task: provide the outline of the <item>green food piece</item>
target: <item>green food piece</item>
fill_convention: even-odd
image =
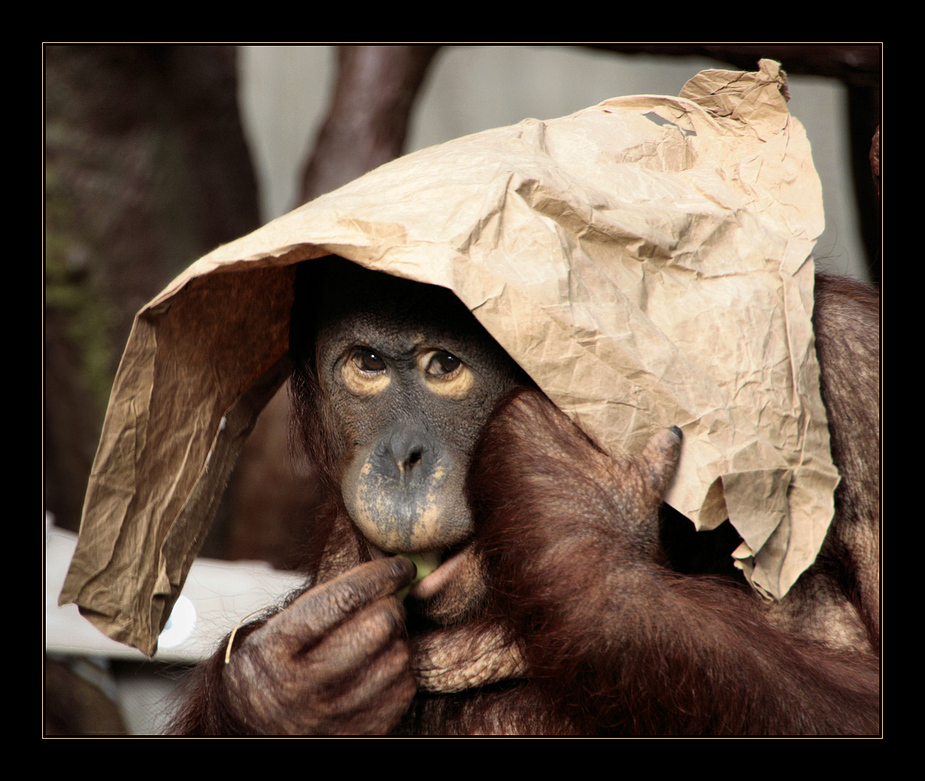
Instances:
[[[397,592],[398,598],[403,601],[413,585],[417,583],[436,569],[440,564],[440,553],[435,551],[430,552],[399,554],[400,556],[413,562],[416,567],[416,576],[410,585],[405,587]]]
[[[435,570],[440,564],[440,554],[437,552],[428,552],[424,553],[418,553],[406,554],[405,557],[414,562],[417,568],[417,574],[413,582],[413,584],[418,582]]]

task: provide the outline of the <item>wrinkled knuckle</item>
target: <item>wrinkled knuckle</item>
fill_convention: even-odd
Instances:
[[[371,627],[377,635],[388,638],[394,638],[402,636],[405,632],[404,611],[400,603],[394,598],[382,599],[377,605],[371,616]]]

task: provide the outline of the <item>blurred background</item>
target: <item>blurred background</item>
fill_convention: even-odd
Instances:
[[[45,201],[43,458],[45,515],[44,722],[45,734],[154,734],[162,727],[170,692],[186,667],[204,656],[240,617],[277,599],[295,582],[289,558],[314,504],[311,479],[288,454],[288,403],[283,393],[267,408],[239,463],[214,526],[155,661],[109,641],[57,599],[78,529],[83,497],[113,377],[135,313],[180,271],[207,252],[401,154],[528,117],[548,120],[620,95],[678,93],[686,81],[704,68],[754,70],[761,56],[779,60],[789,75],[790,110],[806,127],[825,194],[826,230],[817,246],[818,266],[880,285],[879,166],[871,175],[870,146],[880,123],[881,48],[877,45],[645,45],[189,46],[191,45],[44,45]]]

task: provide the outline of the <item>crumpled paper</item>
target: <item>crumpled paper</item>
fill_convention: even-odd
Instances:
[[[87,495],[79,543],[61,595],[108,635],[151,654],[201,543],[239,449],[260,410],[289,374],[287,333],[295,264],[335,254],[373,269],[450,288],[554,401],[600,443],[613,450],[637,450],[656,429],[678,424],[685,432],[682,459],[667,501],[701,528],[713,528],[728,517],[745,540],[739,554],[752,585],[765,596],[780,598],[815,557],[831,519],[838,474],[832,463],[811,325],[814,273],[811,252],[824,223],[820,185],[803,127],[787,111],[784,76],[776,62],[764,60],[757,74],[708,70],[689,81],[679,97],[641,96],[616,98],[566,117],[486,131],[402,157],[201,258],[138,314],[115,383]]]

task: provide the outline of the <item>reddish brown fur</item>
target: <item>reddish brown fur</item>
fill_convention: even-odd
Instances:
[[[771,606],[768,614],[777,625],[827,643],[880,653],[880,390],[879,296],[872,288],[849,279],[819,275],[816,286],[814,320],[817,353],[821,368],[821,392],[828,414],[833,459],[842,477],[835,494],[835,519],[814,565],[804,573],[784,600]]]
[[[675,465],[671,437],[656,439],[639,458],[608,459],[536,391],[521,391],[503,405],[485,431],[469,479],[477,521],[476,541],[466,552],[470,561],[437,614],[446,625],[407,640],[389,628],[388,648],[408,649],[410,669],[419,670],[435,648],[464,672],[478,640],[493,632],[522,657],[526,674],[460,692],[406,695],[407,669],[391,690],[403,692],[392,700],[368,688],[369,702],[392,701],[394,711],[359,705],[345,719],[307,719],[316,731],[344,732],[566,734],[871,734],[879,730],[879,333],[877,296],[853,284],[820,279],[815,320],[824,399],[830,413],[834,458],[845,478],[836,497],[836,518],[820,558],[781,607],[767,610],[750,593],[725,579],[678,575],[668,567],[659,538],[657,507]],[[234,700],[220,654],[196,673],[197,682],[173,730],[189,734],[228,734],[287,731],[256,707]],[[316,544],[305,562],[311,583],[338,583],[369,555],[345,513],[336,488],[336,467],[316,450],[316,464],[330,475],[331,504],[316,526]],[[313,442],[321,411],[313,409],[310,377],[295,382],[306,436]],[[375,583],[385,592],[406,575],[385,573],[380,559]],[[386,597],[370,607],[396,617],[394,597]],[[857,624],[866,640],[845,639],[843,627]],[[319,635],[299,652],[311,656],[325,640]],[[359,623],[354,635],[360,645],[370,634]],[[835,632],[827,630],[833,614],[840,616]]]
[[[832,649],[773,628],[754,599],[719,579],[681,577],[666,570],[659,550],[656,514],[662,481],[643,459],[609,463],[536,393],[517,398],[492,424],[474,461],[473,475],[484,523],[478,534],[493,595],[480,620],[501,622],[523,646],[532,678],[516,687],[502,686],[489,694],[476,693],[455,697],[451,708],[435,699],[420,706],[419,729],[460,732],[500,725],[504,731],[552,734],[868,734],[877,732],[879,712],[878,664],[874,655]]]

